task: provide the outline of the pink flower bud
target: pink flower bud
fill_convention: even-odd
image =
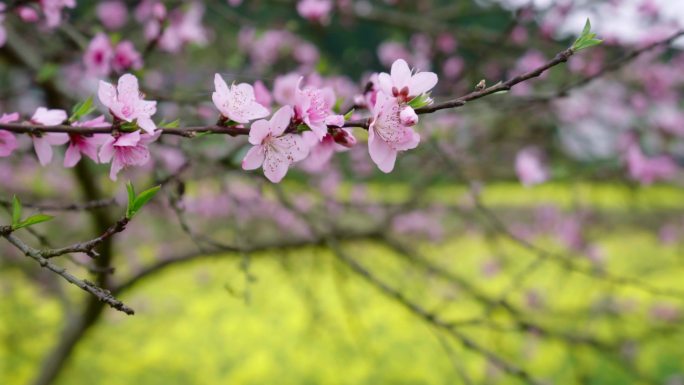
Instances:
[[[344,125],[345,120],[343,115],[330,115],[325,118],[325,121],[326,125],[341,127]]]
[[[353,135],[349,130],[343,128],[341,129],[335,129],[332,133],[333,138],[335,142],[340,145],[345,147],[350,148],[355,146],[357,142],[356,138]]]
[[[18,14],[21,19],[25,22],[32,23],[36,22],[39,20],[39,16],[36,10],[30,7],[20,7],[18,10]]]
[[[406,106],[400,113],[400,120],[403,125],[408,126],[413,126],[417,123],[419,119],[417,114],[415,112],[410,106]]]

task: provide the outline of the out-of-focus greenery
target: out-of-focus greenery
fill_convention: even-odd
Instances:
[[[482,358],[466,350],[369,285],[326,250],[310,249],[253,256],[248,260],[232,255],[167,270],[133,289],[124,299],[138,311],[132,318],[110,310],[79,346],[59,384],[72,385],[165,384],[461,384],[460,373],[465,373],[475,383],[518,383],[509,377],[498,374]],[[524,312],[524,319],[558,333],[558,338],[536,338],[534,331],[521,331],[506,312],[499,309],[487,315],[485,307],[455,286],[406,262],[387,249],[371,243],[346,244],[349,253],[379,277],[443,319],[454,322],[482,317],[503,327],[493,329],[476,323],[461,329],[493,351],[554,384],[633,384],[621,363],[660,383],[680,373],[684,351],[684,334],[651,317],[647,306],[677,300],[654,296],[639,289],[571,272],[550,261],[532,274],[508,299]],[[59,304],[14,270],[0,271],[0,384],[26,384],[32,377],[42,357],[58,336],[61,317]],[[484,198],[490,205],[527,206],[540,204],[538,197],[549,197],[562,208],[579,201],[586,206],[611,210],[633,206],[642,210],[680,207],[680,191],[661,186],[632,192],[624,187],[604,185],[551,185],[530,189],[507,185],[496,185],[487,189]],[[683,289],[684,266],[678,246],[663,246],[651,230],[627,225],[601,235],[600,244],[607,256],[606,269],[614,274],[639,277],[658,286]],[[505,257],[506,274],[483,275],[482,264],[492,256],[492,241],[481,235],[453,234],[442,244],[424,245],[421,250],[434,262],[464,279],[492,298],[498,297],[536,256],[507,240],[494,242]],[[562,334],[590,334],[606,342],[617,336],[634,336],[634,343],[617,353],[605,353],[589,345],[567,343]],[[633,308],[627,315],[607,314],[599,309],[608,301],[630,303]],[[534,289],[543,295],[543,308],[530,307],[525,294]],[[386,200],[402,194],[399,190],[385,187]],[[443,188],[440,195],[448,191],[458,197],[459,189]],[[644,270],[659,264],[667,269]]]

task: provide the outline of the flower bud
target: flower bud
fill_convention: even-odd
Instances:
[[[343,115],[330,115],[325,118],[325,124],[331,126],[342,127],[344,124],[345,120]]]
[[[419,119],[417,114],[415,113],[414,109],[409,106],[406,106],[400,113],[400,121],[403,125],[408,126],[413,126],[417,123]]]
[[[356,145],[357,141],[351,132],[343,128],[339,129],[335,129],[332,133],[333,138],[336,143],[340,145],[345,147],[350,148]]]

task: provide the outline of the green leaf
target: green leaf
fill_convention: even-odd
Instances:
[[[36,76],[36,80],[39,84],[47,81],[53,78],[57,75],[60,67],[58,65],[51,63],[47,63],[40,68]]]
[[[54,217],[49,215],[43,214],[37,214],[29,217],[16,225],[13,225],[13,229],[16,230],[22,228],[28,227],[36,224],[46,222],[51,220],[55,218]]]
[[[14,227],[19,224],[21,220],[22,210],[22,206],[19,200],[16,196],[13,196],[12,205],[12,227]]]
[[[142,192],[136,197],[133,203],[131,216],[128,218],[131,218],[146,204],[155,196],[160,189],[162,185],[158,185]]]
[[[128,196],[128,202],[126,214],[126,217],[130,219],[134,214],[132,212],[132,208],[133,208],[136,197],[135,191],[133,186],[131,182],[129,181],[126,185]]]
[[[178,128],[180,125],[180,119],[176,119],[176,120],[169,122],[168,123],[164,121],[160,122],[158,125],[159,128]]]
[[[408,104],[410,106],[415,109],[417,109],[429,105],[432,101],[429,94],[422,94],[412,99]]]
[[[72,114],[68,121],[73,122],[87,115],[94,111],[95,109],[92,97],[88,97],[85,101],[77,103],[72,110]]]
[[[601,44],[603,41],[599,39],[596,39],[596,34],[591,32],[591,24],[588,18],[581,34],[573,44],[571,48],[575,52],[594,46]]]
[[[355,111],[355,109],[352,109],[344,115],[344,119],[345,121],[350,120],[352,116]]]
[[[311,130],[310,129],[306,124],[301,124],[297,126],[297,132],[299,133],[307,131]]]

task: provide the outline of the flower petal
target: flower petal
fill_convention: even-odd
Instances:
[[[64,167],[69,168],[73,167],[82,159],[81,153],[76,145],[72,143],[67,149],[65,153],[64,162]]]
[[[289,125],[293,115],[293,111],[292,107],[288,106],[282,106],[272,117],[269,123],[270,127],[270,131],[273,136],[279,136],[283,134]]]
[[[388,173],[393,170],[397,155],[397,151],[393,149],[377,135],[373,132],[369,130],[369,153],[373,161],[381,171]]]
[[[393,86],[397,87],[400,91],[403,87],[408,86],[411,79],[411,70],[408,65],[406,61],[402,59],[398,59],[392,64],[391,71],[391,77]]]
[[[107,108],[111,109],[113,105],[117,102],[117,93],[115,87],[111,84],[100,80],[98,90],[98,96],[102,104],[106,106]]]
[[[431,72],[421,72],[412,76],[412,77],[409,83],[409,92],[410,96],[417,96],[427,92],[434,88],[438,81],[438,77],[435,73]]]
[[[259,145],[253,147],[248,151],[243,159],[242,164],[242,168],[245,170],[253,170],[259,168],[263,164],[265,156],[265,152],[263,146]]]

